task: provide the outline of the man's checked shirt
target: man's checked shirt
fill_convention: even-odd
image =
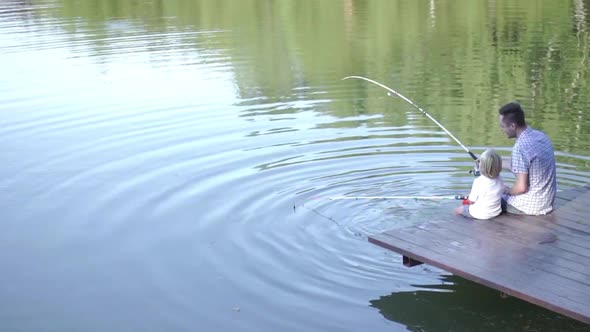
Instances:
[[[516,140],[512,153],[511,167],[512,173],[528,173],[529,179],[529,188],[527,192],[523,194],[515,196],[508,196],[507,202],[514,207],[530,215],[538,215],[548,213],[552,211],[556,192],[556,167],[553,147],[551,142],[547,135],[540,131],[527,127]]]

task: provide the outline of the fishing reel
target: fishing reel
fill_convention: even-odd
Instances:
[[[469,151],[469,155],[471,156],[474,161],[474,165],[472,170],[469,171],[469,173],[474,175],[476,177],[480,175],[481,175],[479,167],[480,163],[479,159],[476,155]]]
[[[468,205],[473,204],[469,201],[468,196],[462,195],[456,195],[455,198],[455,200],[460,200],[462,201],[462,205]]]
[[[481,175],[479,168],[480,167],[476,164],[473,168],[474,169],[469,170],[469,173],[474,175],[476,177]]]

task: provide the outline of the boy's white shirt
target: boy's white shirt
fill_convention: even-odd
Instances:
[[[481,175],[474,180],[471,191],[468,197],[469,200],[476,203],[469,205],[469,212],[475,219],[489,219],[501,214],[501,201],[504,188],[504,184],[500,176],[494,179],[491,179],[483,175]]]

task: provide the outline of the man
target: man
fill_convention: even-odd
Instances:
[[[505,194],[502,201],[503,210],[510,213],[533,215],[542,215],[552,211],[556,192],[556,167],[553,146],[547,135],[540,131],[531,128],[526,125],[524,112],[518,103],[508,103],[499,109],[499,122],[501,130],[510,138],[516,138],[512,153],[512,158],[504,160],[503,167],[515,174],[516,180],[513,186],[505,188]]]

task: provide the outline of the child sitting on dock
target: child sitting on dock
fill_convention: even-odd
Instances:
[[[502,158],[492,149],[488,149],[479,157],[479,168],[481,175],[474,180],[472,186],[471,191],[467,199],[462,206],[455,209],[455,213],[471,218],[480,219],[489,219],[501,214],[501,201],[504,188],[504,184],[500,176],[502,165]]]

